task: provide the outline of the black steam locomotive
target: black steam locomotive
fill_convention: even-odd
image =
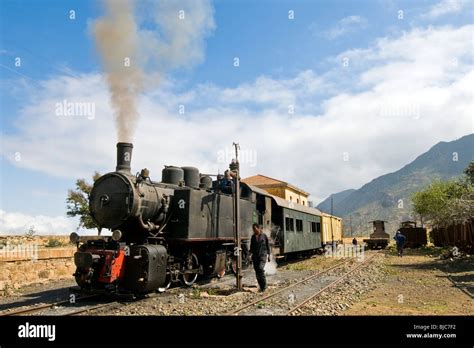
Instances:
[[[117,164],[116,171],[104,175],[95,182],[89,200],[91,216],[100,227],[112,230],[112,237],[86,241],[79,246],[74,258],[77,269],[74,275],[79,286],[84,289],[109,291],[121,293],[126,292],[136,294],[145,293],[158,289],[163,290],[169,287],[172,282],[180,282],[191,286],[200,274],[209,275],[216,274],[221,276],[232,266],[234,241],[233,202],[232,195],[219,192],[210,176],[200,174],[197,168],[168,166],[163,169],[161,182],[151,181],[147,168],[133,176],[130,167],[133,145],[129,143],[117,143]],[[253,220],[255,216],[255,205],[248,198],[248,192],[243,192],[240,201],[242,241],[246,242],[250,237]],[[78,236],[74,233],[71,238],[78,241]]]
[[[71,234],[71,240],[77,242],[78,249],[74,257],[77,268],[74,275],[77,283],[83,290],[137,295],[157,290],[164,291],[173,283],[179,282],[191,287],[199,275],[210,276],[221,276],[235,267],[234,244],[234,199],[231,193],[220,189],[219,181],[200,173],[197,168],[168,166],[163,169],[161,182],[152,181],[147,168],[133,176],[130,167],[133,145],[129,143],[117,143],[117,171],[105,174],[94,183],[89,202],[91,215],[99,227],[112,230],[112,236],[99,239],[91,239],[81,243],[77,234]],[[267,230],[272,230],[276,255],[317,249],[321,247],[320,223],[321,213],[316,209],[294,205],[255,187],[241,183],[240,195],[240,224],[243,258],[245,262],[253,223],[259,223]]]

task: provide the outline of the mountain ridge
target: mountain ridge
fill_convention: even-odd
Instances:
[[[325,212],[330,212],[331,196],[333,200],[333,214],[343,217],[346,231],[350,230],[349,224],[352,223],[353,230],[358,234],[367,234],[370,230],[369,221],[376,219],[388,220],[387,232],[393,232],[398,227],[398,223],[404,219],[413,219],[411,211],[411,202],[410,197],[413,192],[421,190],[434,180],[438,179],[445,180],[462,175],[463,171],[474,158],[474,134],[469,134],[452,141],[441,141],[434,145],[427,151],[419,155],[413,160],[396,171],[379,176],[357,189],[350,189],[334,193],[317,205],[317,208]]]

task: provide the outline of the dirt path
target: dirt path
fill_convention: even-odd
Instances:
[[[474,315],[474,259],[473,255],[454,259],[440,259],[441,250],[430,248],[417,250],[407,250],[405,256],[401,258],[397,257],[394,251],[387,251],[385,259],[386,273],[385,279],[372,290],[363,296],[347,310],[340,314],[347,315]]]

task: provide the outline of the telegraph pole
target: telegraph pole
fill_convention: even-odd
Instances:
[[[331,219],[330,217],[331,225],[331,230],[332,244],[334,248],[334,243],[333,226],[333,197],[331,197]]]
[[[350,230],[351,236],[353,236],[352,221],[351,214],[350,216]]]
[[[235,183],[234,196],[235,203],[234,205],[235,209],[234,214],[235,244],[236,246],[235,253],[237,257],[236,272],[236,285],[238,290],[242,290],[242,253],[240,231],[240,171],[239,163],[238,158],[238,152],[240,148],[239,144],[234,142],[233,145],[235,148],[235,163],[233,160],[230,166],[231,171],[235,172],[234,183]]]

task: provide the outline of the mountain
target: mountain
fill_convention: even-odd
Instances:
[[[346,190],[332,194],[318,205],[317,208],[322,211],[329,213],[331,212],[331,198],[333,201],[333,207],[338,207],[341,202],[352,193],[357,190],[353,189],[348,189]]]
[[[411,211],[412,207],[410,197],[412,193],[422,189],[436,179],[448,179],[462,175],[463,171],[474,158],[474,133],[450,142],[440,142],[424,153],[419,156],[413,161],[397,171],[392,173],[386,174],[374,179],[357,190],[347,190],[333,194],[319,204],[316,208],[329,213],[331,196],[333,197],[333,213],[344,218],[344,229],[347,236],[351,224],[354,234],[367,235],[371,229],[370,221],[377,219],[386,220],[386,231],[393,234],[398,227],[400,221],[414,218]]]

